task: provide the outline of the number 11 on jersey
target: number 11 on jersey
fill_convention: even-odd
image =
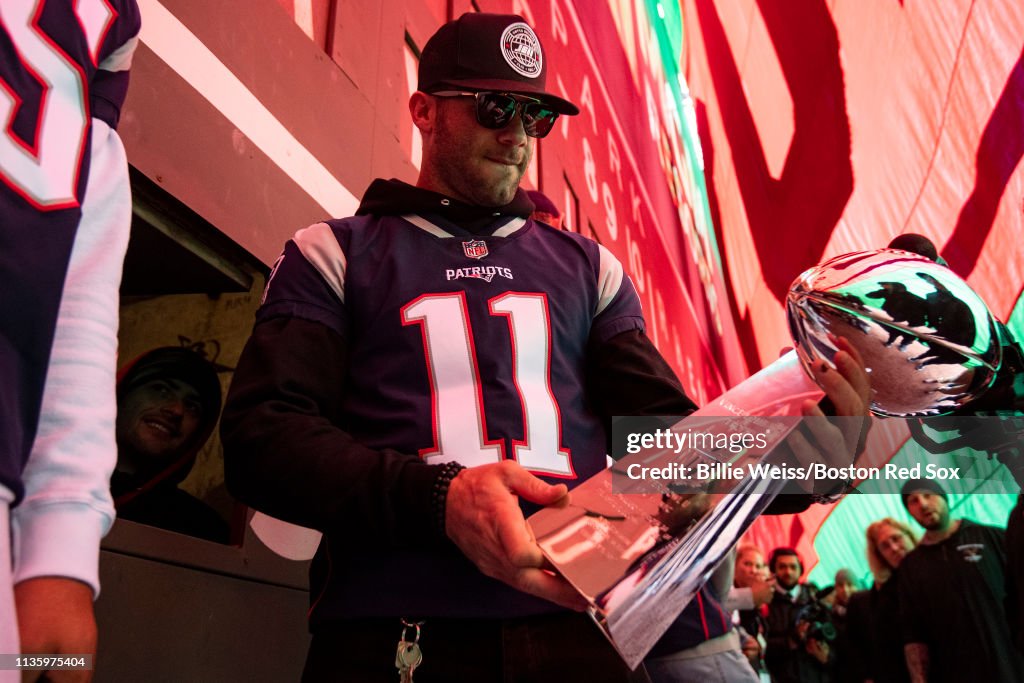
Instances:
[[[434,447],[420,452],[427,462],[440,463],[455,460],[467,466],[499,462],[505,455],[501,440],[486,440],[486,417],[476,351],[463,292],[421,296],[402,309],[403,325],[419,324],[423,335],[424,349],[432,392]],[[560,413],[552,391],[550,378],[551,337],[546,298],[541,294],[507,292],[488,301],[490,315],[507,317],[513,355],[513,380],[522,406],[524,439],[513,443],[513,458],[527,469],[542,474],[565,477],[574,476],[569,452],[561,447]]]

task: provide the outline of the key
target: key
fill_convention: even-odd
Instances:
[[[398,668],[400,677],[400,683],[412,683],[413,678],[413,674],[416,668],[422,661],[422,653],[419,646],[416,642],[403,641],[399,642],[396,654],[396,668]]]
[[[413,674],[416,668],[422,661],[422,653],[418,643],[423,622],[412,622],[402,619],[403,630],[396,651],[395,665],[398,670],[400,678],[400,683],[412,683]],[[412,641],[408,640],[407,633],[410,628],[414,628],[416,633]]]

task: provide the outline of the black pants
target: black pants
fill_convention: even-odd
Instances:
[[[500,620],[424,618],[420,641],[424,661],[414,672],[414,683],[574,683],[637,683],[648,680],[641,667],[637,672],[630,672],[605,637],[585,614],[561,613],[552,615]],[[348,620],[314,632],[302,679],[303,683],[398,681],[398,672],[394,665],[397,646],[402,630],[399,618]]]

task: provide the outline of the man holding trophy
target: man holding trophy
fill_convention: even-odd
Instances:
[[[524,518],[539,506],[565,504],[573,487],[605,469],[610,417],[617,415],[684,415],[696,408],[647,336],[637,294],[618,260],[607,249],[575,233],[555,230],[528,218],[534,207],[519,186],[538,139],[549,133],[558,114],[578,114],[577,106],[546,91],[544,52],[532,28],[517,16],[468,14],[441,27],[424,48],[409,111],[423,136],[423,159],[417,185],[379,179],[370,186],[355,217],[314,225],[289,240],[268,285],[252,336],[241,358],[222,419],[228,487],[241,501],[276,517],[325,532],[312,566],[310,626],[314,634],[303,680],[384,680],[398,672],[421,681],[628,681],[635,676],[582,611],[589,606],[569,582],[552,571]],[[854,348],[840,340],[835,355],[808,366],[838,415],[866,416],[869,380]],[[861,439],[860,428],[844,430],[820,421],[811,439],[793,446],[798,458],[849,464]],[[803,415],[824,416],[816,401],[805,402]]]

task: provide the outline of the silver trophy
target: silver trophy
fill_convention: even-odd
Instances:
[[[861,354],[872,380],[871,411],[884,416],[919,417],[942,415],[954,411],[985,391],[993,382],[1002,362],[1002,352],[994,319],[982,299],[965,282],[946,267],[913,253],[890,248],[840,255],[801,274],[791,286],[787,299],[787,317],[799,357],[806,371],[817,358],[830,362],[836,352],[835,337],[846,337]]]

